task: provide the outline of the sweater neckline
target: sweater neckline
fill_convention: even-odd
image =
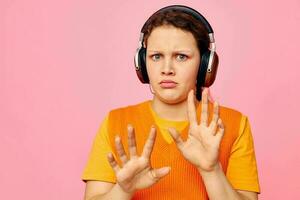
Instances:
[[[160,120],[161,122],[173,124],[178,123],[189,123],[189,121],[187,120],[181,120],[179,121],[171,120],[164,118],[160,117],[154,110],[155,109],[153,109],[151,104],[152,100],[149,100],[145,102],[148,108],[148,109],[151,113],[153,117],[154,120],[154,117]],[[198,112],[201,108],[201,102],[198,102],[196,106],[197,119],[199,119],[200,116],[198,116]]]
[[[174,121],[162,118],[156,113],[155,112],[152,108],[151,103],[152,100],[149,100],[145,102],[145,106],[146,106],[149,112],[146,113],[149,113],[149,119],[152,119],[147,123],[151,123],[153,124],[155,123],[155,119],[154,116],[166,123],[170,123],[170,125],[174,124],[175,123],[187,123],[187,124],[183,129],[180,134],[183,139],[186,140],[188,136],[189,122],[190,121]],[[199,116],[201,108],[201,102],[198,102],[198,104],[196,108],[197,118],[197,122],[199,123],[200,116]]]

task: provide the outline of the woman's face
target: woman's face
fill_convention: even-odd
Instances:
[[[154,91],[157,98],[161,101],[171,104],[179,103],[186,100],[188,93],[191,89],[195,89],[196,80],[200,61],[200,53],[195,39],[192,33],[183,30],[170,25],[165,25],[154,28],[148,38],[147,42],[146,61],[146,65],[150,83]]]

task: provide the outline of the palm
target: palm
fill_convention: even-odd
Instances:
[[[132,193],[139,189],[143,189],[149,187],[155,183],[169,172],[169,168],[167,167],[162,168],[158,169],[152,169],[150,161],[150,157],[153,147],[156,135],[156,131],[154,127],[152,127],[147,141],[146,142],[141,156],[137,156],[136,148],[135,135],[132,127],[129,127],[128,132],[128,144],[129,148],[130,160],[125,153],[120,137],[117,137],[115,141],[116,145],[116,149],[119,156],[121,160],[123,166],[121,167],[118,165],[112,154],[108,154],[108,160],[116,174],[117,182],[120,186],[125,192]]]
[[[217,159],[218,155],[218,144],[214,137],[207,134],[206,139],[202,139],[206,136],[202,135],[209,131],[208,128],[199,126],[201,127],[194,127],[195,131],[191,131],[191,134],[189,134],[187,139],[182,150],[183,156],[193,164],[203,169],[208,169],[212,168],[211,163],[215,163]],[[200,154],[202,158],[200,161],[199,158]],[[196,133],[199,132],[199,134]]]
[[[142,189],[146,188],[154,183],[153,178],[149,175],[151,168],[150,164],[148,160],[142,157],[136,157],[127,162],[125,166],[117,172],[116,177],[119,184],[123,186],[126,191],[133,191],[138,189]]]

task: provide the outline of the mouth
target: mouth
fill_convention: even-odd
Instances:
[[[170,80],[164,80],[159,83],[162,88],[172,88],[176,87],[177,83],[177,82]]]

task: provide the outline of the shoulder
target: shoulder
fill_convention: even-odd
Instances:
[[[241,111],[234,108],[223,105],[219,105],[219,111],[220,117],[231,118],[235,118],[240,120],[245,116]],[[213,108],[213,103],[212,106]]]
[[[243,135],[251,135],[251,127],[249,117],[244,113],[236,109],[228,107],[222,106],[220,106],[220,116],[222,120],[225,119],[224,121],[227,121],[224,123],[230,124],[230,123],[236,127],[238,132],[238,137],[240,137]]]
[[[150,100],[147,100],[140,102],[121,107],[115,108],[109,111],[108,116],[124,115],[129,114],[137,114],[137,112],[142,112],[146,110],[149,106]]]
[[[224,105],[219,105],[220,111],[221,112],[226,112],[232,114],[241,114],[243,113],[239,110],[235,108]]]
[[[248,122],[248,117],[241,111],[235,108],[230,107],[222,105],[220,105],[219,108],[219,117],[222,119],[223,123],[227,129],[228,131],[237,133],[237,137],[241,133],[245,126]],[[212,106],[213,108],[213,105]]]

